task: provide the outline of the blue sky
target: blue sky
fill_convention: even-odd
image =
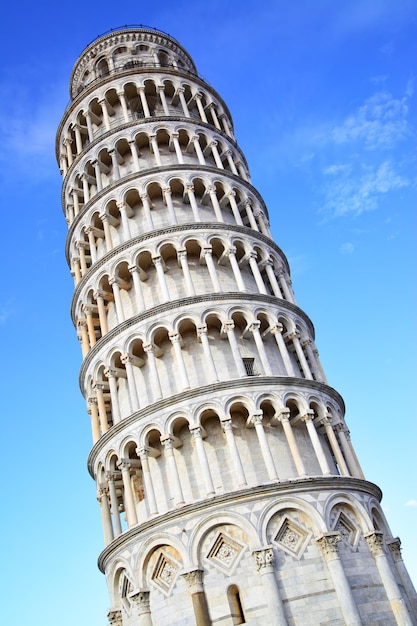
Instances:
[[[314,322],[318,348],[329,382],[344,396],[352,439],[366,476],[384,491],[383,506],[394,534],[403,540],[403,555],[412,577],[417,581],[415,530],[417,526],[415,360],[416,347],[415,178],[416,109],[415,76],[417,10],[412,0],[298,0],[291,3],[275,0],[141,3],[75,2],[10,3],[1,38],[0,101],[1,264],[0,325],[2,352],[2,427],[4,463],[1,523],[3,574],[2,617],[7,626],[105,625],[108,600],[104,579],[95,566],[102,545],[101,525],[94,485],[85,468],[91,440],[89,420],[76,382],[82,355],[68,314],[73,285],[64,257],[66,227],[60,204],[61,182],[54,155],[55,132],[68,101],[68,82],[72,67],[81,50],[100,34],[121,25],[143,23],[171,33],[192,55],[201,74],[220,92],[232,112],[237,138],[247,157],[253,181],[268,205],[274,238],[289,258],[297,301]]]

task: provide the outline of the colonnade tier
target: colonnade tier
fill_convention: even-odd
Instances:
[[[238,184],[228,185],[227,181],[204,179],[201,174],[193,176],[189,172],[186,178],[182,172],[177,172],[168,180],[165,187],[160,179],[149,181],[145,191],[141,191],[137,183],[130,180],[124,182],[122,187],[89,204],[83,213],[79,213],[69,228],[66,249],[67,259],[70,266],[72,256],[80,260],[81,253],[85,258],[85,263],[88,267],[116,247],[141,235],[155,236],[154,230],[165,232],[167,228],[187,225],[192,231],[196,224],[219,225],[220,231],[229,226],[232,233],[236,228],[245,227],[244,231],[237,231],[252,238],[256,232],[268,238],[263,240],[269,247],[275,245],[271,239],[268,222],[262,206],[254,195]]]
[[[93,385],[110,385],[109,376],[115,379],[118,392],[114,394],[114,405],[118,407],[117,414],[126,416],[141,406],[190,388],[195,388],[220,381],[260,376],[291,377],[327,383],[314,342],[312,330],[302,312],[294,306],[292,310],[267,301],[262,304],[258,299],[244,299],[236,293],[235,298],[229,297],[227,306],[221,298],[195,298],[191,302],[173,303],[124,322],[97,340],[97,310],[87,307],[86,318],[79,323],[78,332],[85,358],[80,375],[80,386],[85,396],[89,395]],[[125,399],[122,404],[119,396]]]
[[[140,178],[155,168],[174,168],[178,166],[197,167],[197,171],[212,170],[211,178],[224,172],[230,176],[240,177],[244,182],[250,182],[246,163],[240,149],[229,140],[212,131],[203,129],[190,122],[179,122],[175,120],[167,120],[158,124],[147,125],[142,128],[135,124],[111,133],[83,152],[82,156],[65,175],[62,196],[63,207],[67,212],[66,217],[69,224],[88,201],[130,174],[140,174]],[[172,174],[168,171],[170,179]]]
[[[74,263],[76,284],[71,309],[74,324],[84,317],[82,308],[88,305],[98,306],[98,297],[104,301],[99,313],[115,311],[106,323],[101,319],[102,334],[112,327],[128,318],[166,302],[197,296],[232,293],[269,295],[288,303],[295,304],[291,283],[282,260],[274,249],[264,247],[261,241],[245,239],[236,233],[232,236],[206,229],[205,233],[189,233],[184,237],[178,237],[178,233],[159,237],[152,241],[130,242],[110,258],[104,258],[94,266],[94,270],[89,273],[86,261],[81,255],[81,264]]]
[[[308,392],[295,382],[290,393],[283,383],[273,383],[269,393],[259,384],[250,390],[218,388],[215,394],[202,388],[203,403],[190,405],[184,397],[168,407],[161,405],[137,415],[136,420],[119,426],[95,445],[89,459],[89,468],[97,483],[97,489],[108,488],[109,479],[117,481],[117,502],[109,502],[114,526],[121,530],[120,512],[127,513],[128,527],[145,521],[155,514],[162,514],[173,508],[217,494],[231,493],[236,489],[315,476],[347,476],[364,478],[350,441],[349,432],[343,419],[342,410],[335,394],[317,389]],[[99,427],[99,402],[90,400],[89,409],[94,429]]]
[[[65,113],[58,130],[56,148],[56,153],[62,175],[72,166],[75,159],[94,142],[104,134],[126,124],[134,123],[140,125],[141,122],[170,117],[183,118],[197,121],[200,126],[212,127],[234,141],[233,124],[229,111],[221,98],[207,83],[196,76],[171,71],[165,68],[151,67],[151,76],[149,66],[142,68],[133,67],[127,68],[119,68],[103,80],[101,88],[97,81],[73,101]]]

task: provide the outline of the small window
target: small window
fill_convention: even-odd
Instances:
[[[246,374],[249,376],[254,376],[256,375],[255,366],[255,359],[253,358],[243,358],[243,362],[246,370]]]
[[[233,585],[228,588],[227,593],[231,618],[234,625],[242,624],[246,623],[243,611],[240,595],[239,588],[235,585]]]

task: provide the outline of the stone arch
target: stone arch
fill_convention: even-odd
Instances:
[[[174,551],[175,561],[179,566],[176,573],[176,578],[181,570],[188,567],[187,553],[182,543],[167,533],[159,532],[156,537],[152,537],[144,541],[136,562],[135,571],[139,573],[138,580],[140,588],[149,588],[152,575],[154,570],[153,566],[152,557],[160,548],[168,547]],[[169,556],[170,551],[168,551],[168,560]]]
[[[256,529],[250,521],[237,513],[231,512],[218,514],[220,513],[216,512],[203,517],[194,527],[190,536],[188,552],[190,561],[193,565],[202,567],[201,556],[201,546],[204,539],[212,530],[228,525],[239,528],[247,537],[247,544],[250,551],[254,550],[259,546],[260,540]]]
[[[356,520],[359,526],[364,534],[373,530],[373,525],[372,520],[368,512],[362,504],[352,495],[348,493],[334,493],[329,496],[323,506],[323,516],[328,530],[333,530],[332,523],[332,511],[338,506],[344,507],[349,510]]]
[[[312,505],[297,497],[288,496],[281,496],[268,503],[259,516],[258,528],[261,541],[261,545],[268,545],[270,542],[270,532],[268,529],[271,521],[276,514],[282,513],[288,510],[296,510],[300,511],[309,519],[314,530],[314,535],[318,536],[328,531],[326,522],[316,509]]]

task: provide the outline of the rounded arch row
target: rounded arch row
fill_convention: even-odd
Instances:
[[[352,448],[346,435],[348,431],[337,406],[324,395],[295,393],[291,399],[286,399],[284,393],[271,392],[254,400],[243,393],[205,401],[196,412],[183,409],[143,424],[138,432],[120,436],[117,448],[112,447],[114,442],[103,447],[96,457],[94,473],[99,493],[108,495],[109,515],[107,519],[110,540],[124,530],[119,515],[125,512],[127,521],[126,529],[173,508],[218,494],[227,493],[237,488],[254,488],[260,484],[300,479],[310,475],[358,477],[362,472],[352,453]],[[259,449],[258,461],[249,460],[244,451],[249,447]],[[336,524],[335,518],[327,511],[327,522]],[[116,487],[117,502],[113,500]]]
[[[190,389],[203,388],[220,380],[232,380],[259,376],[290,377],[325,382],[314,342],[303,320],[291,317],[287,312],[256,309],[240,306],[227,310],[221,307],[205,309],[200,313],[173,315],[170,320],[149,321],[148,326],[125,339],[123,344],[116,345],[99,353],[83,375],[84,392],[90,413],[94,404],[96,410],[92,416],[93,438],[96,442],[110,427],[151,404]]]
[[[126,70],[134,70],[136,75],[114,80],[111,87],[95,90],[91,100],[83,99],[78,107],[74,107],[65,122],[65,126],[61,130],[58,150],[61,173],[65,176],[78,156],[92,143],[106,133],[120,126],[141,120],[149,120],[158,117],[184,117],[209,125],[233,139],[233,128],[229,112],[219,96],[203,82],[197,79],[189,80],[176,76],[162,75],[140,79],[137,73],[137,65]]]
[[[178,172],[166,177],[153,177],[141,186],[136,184],[125,185],[118,193],[114,193],[99,205],[94,203],[87,212],[78,219],[69,233],[67,241],[67,256],[72,259],[71,269],[77,282],[88,270],[92,264],[103,258],[116,247],[147,232],[170,225],[210,223],[228,224],[247,227],[266,236],[270,235],[265,206],[251,190],[236,182],[212,175],[193,175]]]
[[[182,299],[185,306],[188,299],[215,293],[231,293],[241,294],[257,292],[262,295],[272,295],[283,301],[295,303],[285,269],[279,257],[254,244],[236,237],[230,239],[213,236],[203,240],[191,237],[184,240],[164,242],[155,248],[146,246],[136,251],[132,258],[118,259],[111,268],[105,268],[77,292],[72,309],[74,323],[78,329],[84,358],[96,342],[120,324],[159,305],[175,301],[178,308]],[[304,372],[309,372],[302,359],[301,367]],[[293,328],[288,334],[296,332]],[[291,372],[292,368],[288,366],[287,370]],[[324,379],[323,373],[318,379]]]
[[[69,225],[88,202],[104,189],[127,176],[154,168],[181,165],[218,168],[249,181],[249,176],[244,158],[234,144],[209,129],[197,130],[190,124],[179,125],[173,121],[153,127],[128,129],[101,142],[85,153],[83,159],[76,164],[64,182],[66,215]]]

